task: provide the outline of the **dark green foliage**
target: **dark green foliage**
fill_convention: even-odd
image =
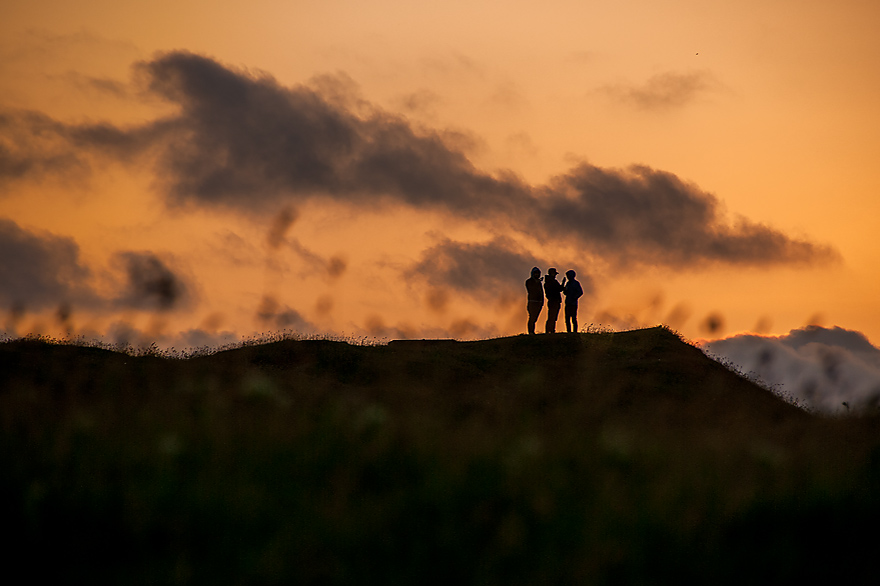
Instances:
[[[874,573],[870,532],[880,520],[880,436],[875,418],[826,419],[803,412],[716,363],[663,328],[627,332],[505,338],[475,342],[397,342],[382,346],[362,346],[327,340],[279,340],[181,360],[21,339],[0,344],[0,513],[14,544],[6,548],[7,571],[63,583],[151,584],[426,583],[527,584],[794,583],[809,578],[864,581]]]

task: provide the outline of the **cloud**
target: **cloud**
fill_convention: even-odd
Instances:
[[[173,347],[184,352],[196,352],[200,351],[207,352],[213,351],[239,342],[239,336],[233,332],[225,331],[218,332],[208,331],[201,329],[189,329],[172,335],[168,335],[158,340],[153,340],[165,347]]]
[[[423,252],[420,260],[411,267],[408,271],[423,276],[431,285],[482,296],[491,296],[493,291],[507,290],[514,286],[519,287],[528,277],[528,272],[532,266],[541,266],[546,268],[547,263],[535,257],[523,249],[508,237],[497,237],[491,241],[483,243],[466,243],[445,239]]]
[[[442,101],[441,97],[436,93],[430,90],[422,89],[397,98],[396,103],[403,111],[411,113],[425,116],[429,118],[434,117],[436,108]]]
[[[322,273],[331,280],[335,280],[344,274],[348,267],[348,262],[343,256],[335,255],[328,257],[322,256],[301,244],[298,239],[291,239],[288,244],[290,249],[300,257],[308,265],[300,274],[304,277],[310,274]]]
[[[57,77],[62,79],[80,91],[91,95],[106,96],[122,99],[129,97],[129,89],[127,84],[118,80],[106,77],[91,76],[72,71],[69,71]]]
[[[72,150],[70,142],[65,135],[66,126],[40,113],[23,111],[0,112],[0,187],[14,180],[31,178],[40,179],[46,176],[74,172],[83,172],[88,168],[78,155]]]
[[[668,172],[640,165],[624,169],[606,169],[583,163],[543,185],[529,185],[510,172],[490,174],[475,168],[459,144],[446,133],[414,128],[406,119],[373,107],[355,95],[349,82],[285,87],[266,74],[231,69],[205,56],[173,51],[137,66],[150,91],[179,107],[176,115],[127,129],[107,124],[67,125],[44,118],[7,118],[57,140],[67,141],[74,150],[125,157],[158,152],[157,176],[169,202],[222,207],[263,215],[316,198],[328,198],[354,206],[377,207],[399,205],[449,214],[485,227],[503,225],[556,246],[564,246],[600,255],[619,269],[649,264],[679,267],[719,263],[762,265],[835,261],[837,253],[828,247],[790,237],[776,229],[738,217],[731,224],[716,197]],[[21,175],[32,168],[65,162],[61,152],[13,149],[10,156],[0,149],[0,173]],[[680,89],[667,91],[667,101],[701,84],[685,76],[676,83],[667,79],[654,85]]]
[[[180,308],[191,300],[190,287],[161,260],[151,252],[129,252],[117,252],[116,259],[123,266],[126,276],[126,283],[122,295],[117,299],[118,303],[128,307],[158,311],[167,311]]]
[[[0,289],[0,303],[25,309],[39,310],[71,303],[94,303],[97,297],[87,283],[92,274],[81,261],[78,245],[71,239],[44,233],[39,234],[22,229],[13,221],[0,218]]]
[[[286,235],[298,218],[298,211],[286,205],[275,216],[270,227],[267,237],[267,244],[272,249],[278,249],[285,241]]]
[[[529,253],[508,237],[497,237],[490,241],[477,243],[452,241],[445,239],[422,252],[421,258],[406,270],[407,277],[417,274],[429,285],[423,296],[426,307],[435,314],[444,314],[451,308],[455,308],[455,299],[463,295],[479,300],[486,306],[504,312],[525,298],[524,282],[528,278],[531,267],[538,266],[545,272],[552,264]],[[575,266],[578,280],[581,284],[584,292],[582,303],[592,298],[595,290],[592,277]],[[459,320],[446,330],[452,337],[475,336],[469,327],[463,327],[471,320]],[[556,266],[562,274],[573,267],[569,265]],[[486,335],[487,330],[481,330],[481,335]]]
[[[264,295],[257,310],[256,316],[257,320],[261,325],[276,328],[295,331],[299,333],[311,333],[317,331],[316,327],[302,316],[298,311],[286,305],[282,305],[273,295]]]
[[[712,311],[700,322],[700,330],[709,335],[717,335],[723,333],[725,322],[723,315],[717,311]]]
[[[166,332],[159,330],[145,331],[128,322],[122,321],[115,321],[108,326],[105,336],[94,332],[83,332],[77,337],[87,342],[110,343],[118,349],[123,350],[145,351],[154,345],[165,351],[180,352],[183,356],[204,353],[210,353],[238,345],[242,340],[238,334],[228,331],[213,331],[202,329],[192,329],[176,332]]]
[[[113,259],[123,274],[121,282],[116,282],[116,291],[100,292],[95,287],[95,282],[106,276],[100,270],[97,275],[81,260],[79,247],[74,240],[44,232],[34,232],[23,229],[13,221],[0,217],[0,311],[8,311],[5,328],[10,335],[15,335],[27,313],[42,313],[45,319],[48,309],[53,311],[53,320],[64,330],[70,333],[75,329],[73,316],[85,313],[92,316],[116,312],[120,307],[159,312],[164,312],[184,307],[193,300],[193,287],[151,252],[117,252]]]
[[[721,262],[731,264],[766,265],[781,263],[829,262],[837,259],[837,253],[828,247],[792,238],[772,228],[740,218],[734,226],[727,222],[717,198],[670,173],[638,165],[625,170],[605,169],[584,163],[552,181],[549,196],[536,199],[538,222],[533,223],[544,237],[578,241],[623,265],[635,263],[674,266],[699,265],[709,262]]]
[[[81,179],[87,177],[97,159],[101,161],[108,159],[129,161],[171,141],[177,122],[162,119],[145,125],[128,128],[106,123],[68,124],[53,119],[39,112],[19,110],[0,111],[0,189],[17,180],[29,180],[41,181],[47,178]]]
[[[874,347],[861,332],[835,327],[808,326],[780,336],[739,335],[724,339],[705,342],[701,346],[710,355],[720,357],[738,366],[741,371],[752,375],[775,387],[777,391],[821,412],[832,414],[880,407],[880,349]]]
[[[638,86],[620,84],[603,87],[601,91],[615,99],[644,110],[654,111],[681,108],[691,103],[701,95],[718,89],[722,86],[711,73],[703,71],[686,73],[668,72],[652,76],[643,84]]]

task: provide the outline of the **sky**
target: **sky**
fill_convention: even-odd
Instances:
[[[204,1],[6,0],[0,25],[0,259],[0,326],[7,335],[87,336],[118,342],[187,346],[215,345],[281,331],[355,338],[447,337],[475,339],[522,333],[527,325],[524,282],[532,266],[576,271],[586,293],[579,306],[580,325],[620,329],[665,324],[698,342],[753,335],[781,339],[805,328],[853,332],[871,343],[880,342],[878,223],[880,96],[879,4],[872,0],[668,1],[486,1]]]

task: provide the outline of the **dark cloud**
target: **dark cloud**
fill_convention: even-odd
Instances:
[[[312,90],[305,88],[284,89],[271,78],[235,72],[209,59],[186,53],[171,53],[140,66],[147,76],[151,90],[179,106],[179,138],[168,145],[162,161],[170,178],[166,187],[173,198],[252,208],[275,200],[279,194],[330,190],[338,191],[340,164],[358,143],[356,117],[331,105]]]
[[[65,301],[60,304],[57,309],[55,315],[58,324],[64,327],[70,327],[73,311],[70,303]]]
[[[476,337],[480,335],[483,330],[483,327],[470,319],[459,319],[452,322],[448,328],[452,338],[459,339]]]
[[[0,112],[0,188],[10,181],[21,179],[29,179],[40,180],[44,177],[75,172],[82,173],[87,170],[87,166],[73,150],[65,135],[66,126],[40,113],[24,111]]]
[[[315,307],[315,312],[320,316],[327,316],[331,314],[333,310],[334,306],[334,300],[332,296],[328,295],[322,295],[316,300]]]
[[[633,166],[626,170],[605,169],[584,163],[554,180],[547,196],[536,199],[538,222],[534,222],[535,229],[546,238],[562,238],[578,242],[621,264],[654,264],[672,266],[698,265],[713,261],[734,264],[767,265],[781,263],[829,262],[837,259],[837,253],[828,247],[792,238],[772,228],[740,218],[734,226],[727,222],[717,198],[672,174],[642,166]]]
[[[26,308],[23,302],[15,301],[9,307],[6,316],[1,337],[17,337],[19,327],[26,313]]]
[[[79,180],[87,176],[94,163],[93,158],[109,158],[126,161],[149,152],[156,148],[161,149],[178,132],[176,120],[159,120],[146,125],[131,128],[119,127],[109,123],[65,124],[38,112],[16,110],[12,111],[0,111],[0,189],[14,180],[28,179],[36,181],[57,177]]]
[[[348,262],[342,255],[334,255],[329,257],[325,257],[304,246],[298,239],[291,239],[289,243],[290,249],[298,255],[301,259],[307,263],[307,267],[302,276],[318,273],[323,273],[331,280],[337,279],[345,273],[348,267]]]
[[[332,256],[327,263],[327,274],[331,279],[335,279],[341,276],[347,270],[348,264],[344,257],[338,256]]]
[[[261,325],[286,330],[291,330],[301,333],[310,333],[316,331],[314,325],[303,317],[298,311],[286,305],[281,303],[273,295],[264,295],[257,309],[256,318]]]
[[[818,411],[828,413],[843,413],[865,409],[876,410],[880,405],[880,350],[872,345],[864,335],[859,332],[836,327],[828,328],[809,326],[778,337],[740,335],[704,343],[703,348],[709,355],[722,358],[738,366],[741,371],[766,383],[780,393]]]
[[[307,86],[283,87],[268,75],[230,69],[209,58],[184,52],[171,52],[137,66],[151,91],[179,107],[176,115],[135,128],[120,128],[109,125],[66,125],[43,118],[30,121],[47,129],[43,134],[67,141],[79,150],[130,156],[143,152],[158,152],[159,178],[170,202],[227,207],[255,213],[276,213],[280,205],[293,205],[311,197],[327,197],[361,206],[400,204],[452,214],[461,219],[495,227],[501,224],[544,241],[601,255],[618,268],[646,265],[692,266],[716,262],[754,265],[835,260],[835,251],[743,218],[726,219],[717,198],[669,173],[638,165],[625,170],[605,169],[584,163],[543,186],[530,186],[511,173],[487,174],[475,168],[460,147],[448,134],[416,129],[403,118],[371,107],[358,97],[344,98],[355,91],[346,80]],[[72,163],[56,157],[44,157],[39,149],[19,151],[9,147],[0,151],[0,175],[21,175],[37,168]],[[654,99],[673,103],[709,84],[704,73],[661,77],[648,84]]]
[[[708,335],[717,335],[722,334],[725,326],[725,320],[722,314],[717,311],[713,311],[706,316],[700,323],[700,328],[702,332]]]
[[[510,238],[498,237],[490,241],[481,243],[458,242],[446,239],[423,252],[420,260],[407,269],[407,275],[417,275],[427,283],[428,287],[423,296],[426,307],[436,314],[444,314],[455,306],[455,299],[463,295],[474,298],[501,311],[508,310],[512,304],[523,300],[525,295],[524,282],[528,278],[531,267],[538,266],[545,272],[552,265],[528,253]],[[595,290],[593,279],[581,270],[575,269],[584,292],[582,304],[593,297]],[[457,338],[465,336],[461,328],[450,326],[448,332]],[[572,267],[565,265],[556,265],[561,275]]]
[[[404,323],[393,326],[387,325],[382,317],[378,315],[371,315],[366,318],[363,329],[368,336],[376,338],[397,339],[412,339],[417,336],[416,331],[412,326]]]
[[[191,329],[172,333],[168,332],[146,331],[140,329],[133,324],[123,321],[116,321],[109,326],[106,333],[106,337],[95,333],[81,336],[83,340],[93,340],[106,343],[108,339],[118,350],[140,352],[148,351],[151,347],[159,347],[161,351],[182,356],[188,356],[209,353],[238,345],[241,341],[240,337],[232,331],[216,331],[201,329]]]
[[[703,71],[686,73],[666,72],[651,77],[643,85],[616,85],[603,87],[601,91],[616,99],[635,106],[644,110],[666,110],[685,106],[692,102],[701,95],[718,89],[722,86],[711,73]]]
[[[119,252],[116,257],[123,267],[126,275],[126,285],[123,293],[118,302],[131,308],[165,311],[177,309],[186,304],[190,299],[190,290],[186,283],[161,260],[151,252]]]
[[[157,340],[153,340],[165,347],[173,347],[185,353],[209,352],[223,348],[237,343],[240,339],[235,333],[227,331],[215,331],[200,329],[189,329],[170,336],[166,336]]]
[[[450,295],[446,288],[438,288],[434,287],[428,291],[425,297],[425,301],[429,309],[436,313],[445,313],[449,305]]]
[[[285,206],[277,213],[272,222],[267,238],[267,243],[271,249],[277,249],[283,244],[287,233],[295,222],[298,216],[296,210],[289,206]]]
[[[503,236],[484,243],[470,243],[458,242],[447,239],[424,251],[421,259],[409,270],[424,277],[430,285],[470,293],[481,297],[491,296],[493,291],[503,291],[515,286],[519,288],[528,276],[528,272],[532,266],[541,266],[546,270],[548,264],[525,251],[512,240]],[[430,303],[439,310],[446,305],[439,296]]]
[[[165,311],[180,308],[192,300],[192,287],[153,254],[148,252],[122,252],[115,255],[114,260],[124,273],[120,291],[108,295],[100,293],[94,288],[92,271],[81,261],[79,248],[74,240],[45,233],[29,232],[10,220],[0,218],[0,308],[9,308],[5,329],[14,332],[26,313],[53,310],[55,323],[66,330],[73,331],[73,316],[78,310],[105,311],[123,307],[155,311]]]
[[[23,229],[14,222],[6,219],[0,219],[0,288],[0,303],[8,307],[16,306],[20,308],[19,314],[26,310],[39,310],[71,303],[93,303],[97,297],[87,284],[91,274],[89,270],[80,260],[78,246],[73,240],[46,233],[38,234]]]

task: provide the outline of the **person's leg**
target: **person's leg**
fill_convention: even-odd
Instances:
[[[565,317],[566,331],[570,334],[572,331],[572,322],[571,324],[572,319],[570,306],[566,304],[564,313]]]
[[[560,306],[554,303],[548,303],[548,314],[546,323],[545,328],[545,333],[555,333],[559,314]]]
[[[530,302],[527,306],[527,310],[529,315],[528,326],[528,334],[535,334],[535,327],[542,307],[535,303]]]

